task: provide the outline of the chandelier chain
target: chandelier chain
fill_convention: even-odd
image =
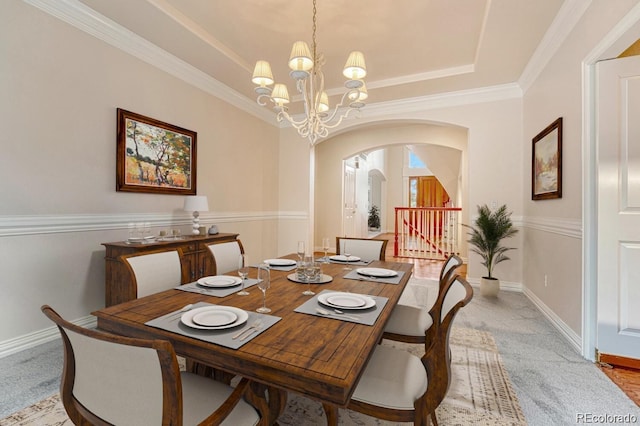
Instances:
[[[317,61],[317,53],[316,46],[317,48],[316,36],[316,32],[317,24],[316,17],[317,11],[316,4],[316,0],[313,0],[313,14],[312,23],[313,21],[312,30],[312,47],[313,53],[312,51],[313,57],[313,73],[315,74],[316,73]]]

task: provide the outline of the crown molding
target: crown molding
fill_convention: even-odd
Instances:
[[[464,90],[404,99],[393,101],[376,103],[368,105],[360,111],[362,117],[372,117],[384,115],[399,114],[458,106],[497,101],[501,100],[522,98],[522,91],[518,84],[514,83],[508,84]]]
[[[271,124],[275,122],[273,113],[260,106],[255,102],[187,63],[90,8],[78,0],[58,0],[54,1],[40,0],[22,0],[27,3],[67,23],[72,26],[105,42],[214,96]]]
[[[518,81],[518,82],[524,93],[529,89],[561,46],[580,19],[591,3],[591,0],[565,0],[562,5],[558,13],[525,68]]]
[[[277,123],[274,113],[208,75],[129,30],[95,11],[78,0],[22,0],[27,3],[119,49],[188,83],[276,127],[282,128],[289,127],[289,122]],[[379,103],[368,104],[360,113],[360,117],[375,117],[393,114],[400,114],[439,108],[517,98],[522,97],[523,91],[531,85],[570,32],[589,5],[591,0],[566,0],[528,65],[517,83],[450,92]],[[472,72],[473,65],[464,66],[384,80],[370,82],[369,86],[373,88]]]

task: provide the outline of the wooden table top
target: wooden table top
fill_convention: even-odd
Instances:
[[[388,284],[342,278],[347,272],[341,264],[323,264],[323,273],[334,277],[331,283],[310,285],[316,294],[326,289],[387,297],[389,300],[373,326],[293,312],[296,308],[313,296],[302,295],[306,285],[289,281],[286,276],[295,272],[271,271],[271,287],[267,292],[267,306],[272,309],[271,314],[283,318],[279,322],[241,347],[235,350],[145,325],[145,322],[181,308],[186,305],[202,301],[254,311],[262,305],[262,292],[255,286],[249,288],[250,296],[232,295],[222,298],[173,289],[92,312],[97,318],[100,329],[127,336],[170,340],[178,354],[228,372],[246,377],[261,383],[302,394],[329,404],[343,406],[347,404],[370,355],[380,339],[387,321],[410,277],[413,265],[405,263],[375,261],[368,266],[404,271],[400,284]],[[257,269],[252,268],[249,276],[255,278]]]

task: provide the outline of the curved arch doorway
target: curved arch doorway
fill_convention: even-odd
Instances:
[[[396,122],[378,123],[348,131],[334,136],[316,145],[315,165],[314,226],[314,238],[320,240],[324,237],[347,236],[369,236],[367,222],[369,203],[369,170],[377,170],[382,178],[380,186],[380,199],[381,233],[394,231],[394,207],[408,206],[408,176],[404,173],[406,165],[404,158],[406,147],[423,147],[431,151],[433,168],[440,168],[439,173],[446,171],[447,179],[456,187],[453,193],[444,185],[456,206],[466,208],[468,180],[467,175],[467,129],[457,126],[412,121],[402,122]],[[446,165],[451,163],[450,157],[457,157],[456,167],[451,168]],[[352,207],[352,217],[348,219],[346,214],[348,207]],[[348,192],[355,182],[356,190],[353,196]],[[384,153],[375,159],[377,151]],[[347,203],[350,199],[354,200],[353,206]],[[348,170],[355,176],[349,177]],[[366,170],[363,162],[366,158]]]

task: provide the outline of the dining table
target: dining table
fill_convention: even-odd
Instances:
[[[249,400],[266,418],[265,424],[275,424],[286,405],[287,392],[294,392],[322,403],[330,426],[338,423],[338,408],[347,406],[370,357],[381,340],[385,326],[412,273],[413,265],[409,263],[362,259],[358,262],[325,260],[321,265],[320,282],[307,283],[296,272],[296,253],[274,259],[264,259],[270,262],[270,287],[266,292],[266,305],[272,312],[258,315],[255,310],[263,305],[263,293],[256,285],[248,286],[249,295],[237,295],[238,288],[217,293],[191,283],[192,287],[178,287],[95,311],[98,329],[125,336],[170,341],[178,355],[229,375],[246,377],[251,380]],[[187,328],[189,308],[212,305],[226,307],[241,311],[247,320],[235,328],[210,331]],[[254,323],[256,317],[261,325],[240,340],[234,337]],[[258,269],[252,267],[248,278],[255,283]],[[308,287],[316,294],[312,296],[302,294]],[[345,305],[334,305],[331,300],[340,300]],[[386,270],[390,276],[377,274]],[[234,271],[226,276],[238,276]]]

